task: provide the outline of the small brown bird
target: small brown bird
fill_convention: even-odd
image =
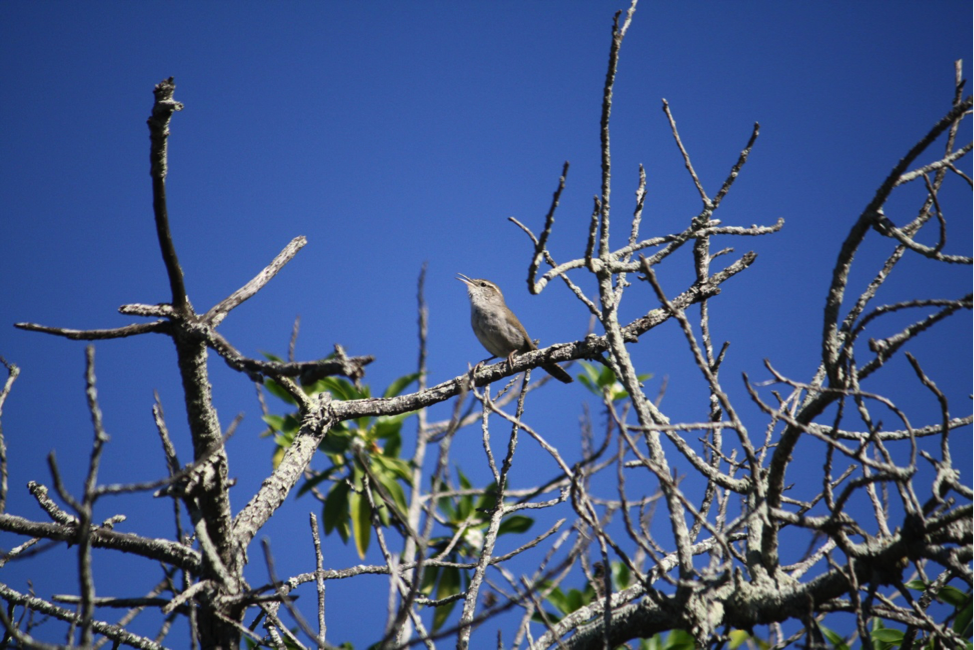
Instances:
[[[485,279],[472,279],[459,273],[457,278],[467,286],[471,307],[471,322],[474,333],[483,346],[494,356],[507,359],[512,364],[514,354],[538,349],[518,319],[506,305],[501,291],[497,285]],[[554,363],[541,366],[549,374],[563,383],[570,383],[574,380],[567,372]]]

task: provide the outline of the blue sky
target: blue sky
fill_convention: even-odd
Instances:
[[[232,313],[220,329],[244,354],[286,353],[292,321],[303,318],[296,356],[318,359],[339,343],[351,354],[376,355],[365,379],[377,390],[416,368],[416,276],[427,261],[431,384],[455,376],[485,355],[470,331],[467,301],[456,272],[497,281],[531,334],[545,343],[581,338],[589,317],[560,285],[530,297],[524,287],[531,244],[506,218],[513,215],[538,232],[565,159],[572,164],[550,245],[560,262],[583,255],[592,195],[599,190],[598,121],[612,15],[621,2],[447,3],[102,3],[0,2],[0,52],[6,97],[0,104],[0,353],[23,370],[4,411],[3,428],[11,461],[8,513],[43,518],[23,487],[29,479],[51,484],[44,458],[54,448],[71,487],[79,490],[92,434],[83,394],[83,344],[13,329],[18,320],[76,328],[116,327],[133,321],[116,313],[120,304],[165,302],[168,290],[152,223],[146,124],[155,83],[172,75],[185,108],[172,122],[168,184],[171,225],[192,302],[202,312],[252,278],[296,235],[310,243],[260,294]],[[644,236],[680,231],[700,205],[671,137],[659,100],[668,99],[697,170],[712,196],[758,121],[762,132],[751,158],[717,216],[729,225],[786,223],[774,237],[726,240],[718,245],[758,251],[758,262],[712,302],[715,339],[732,343],[723,378],[743,404],[740,372],[764,379],[763,358],[796,379],[808,380],[816,366],[825,293],[840,242],[893,164],[949,109],[956,58],[970,70],[972,9],[970,2],[751,3],[642,3],[621,52],[612,126],[615,244],[624,241],[640,162],[649,176]],[[172,348],[164,337],[141,337],[97,344],[99,388],[111,441],[102,466],[103,482],[142,480],[166,472],[151,420],[152,390],[159,391],[184,462],[190,454]],[[216,403],[224,426],[239,411],[246,417],[230,448],[234,508],[242,507],[268,470],[270,454],[251,383],[214,358],[211,364]],[[698,374],[675,326],[649,333],[633,350],[653,392],[669,376],[664,409],[675,420],[702,421],[706,406]],[[972,346],[970,314],[961,314],[912,349],[961,415],[970,408]],[[266,530],[279,553],[278,572],[294,574],[312,568],[306,520],[313,501],[293,499]],[[551,387],[536,400],[537,417],[567,456],[577,457],[578,418],[587,393],[577,385]],[[880,298],[958,297],[971,290],[971,270],[915,263]],[[39,595],[75,591],[73,552],[55,548],[41,561],[65,569],[40,576],[29,562],[6,567],[0,579],[21,590],[30,575]],[[385,597],[384,580],[332,586],[330,640],[365,646],[377,637],[343,621],[343,602]],[[171,510],[140,498],[102,503],[96,518],[124,512],[132,531],[171,535]],[[970,194],[955,181],[941,197],[949,206],[949,252],[971,254]],[[659,267],[661,282],[672,295],[684,289],[691,269],[685,256]],[[852,277],[862,285],[891,247],[873,240]],[[486,477],[476,434],[457,445],[471,476]],[[622,313],[630,318],[656,305],[648,287],[634,286]],[[112,565],[96,557],[99,594],[116,593]],[[334,567],[358,563],[354,553],[329,537]],[[896,399],[912,399],[918,389],[895,383],[874,386]],[[907,191],[894,221],[903,224],[920,200]],[[955,455],[971,468],[970,433]],[[893,318],[879,328],[885,337],[905,324]],[[17,543],[0,534],[0,548]]]

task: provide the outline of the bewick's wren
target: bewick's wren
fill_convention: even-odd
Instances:
[[[518,319],[506,305],[501,290],[493,283],[484,279],[472,279],[462,274],[458,274],[458,279],[466,284],[471,305],[471,322],[474,333],[482,345],[494,356],[502,358],[506,357],[509,363],[513,363],[513,357],[516,352],[526,352],[538,349]],[[570,383],[574,380],[567,372],[554,363],[541,366],[549,374],[563,383]]]

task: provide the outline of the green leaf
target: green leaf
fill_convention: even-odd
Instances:
[[[343,542],[347,543],[350,534],[349,521],[349,496],[350,488],[346,482],[340,481],[334,485],[327,495],[323,509],[323,522],[326,535],[333,530],[337,530]]]
[[[966,638],[970,638],[972,629],[972,602],[968,594],[968,600],[965,606],[959,609],[958,615],[953,624],[952,629],[961,636]]]
[[[729,633],[730,641],[728,645],[728,650],[734,650],[744,643],[750,638],[750,634],[743,630],[734,629]]]
[[[457,508],[457,521],[463,521],[472,515],[475,510],[473,496],[468,494],[463,496],[458,499]],[[460,489],[466,491],[473,490],[472,484],[458,467],[457,470],[458,480],[460,484]]]
[[[267,360],[275,362],[283,362],[283,359],[275,354],[264,351],[261,351],[261,355],[264,356]]]
[[[377,418],[371,429],[371,438],[387,438],[400,433],[402,426],[403,420],[408,417],[412,413],[407,413],[393,416],[381,416]]]
[[[415,381],[419,378],[419,373],[411,373],[398,378],[391,383],[386,389],[382,397],[393,397],[399,395],[407,386]]]
[[[582,374],[578,374],[577,377],[582,385],[586,387],[591,393],[598,395],[599,393],[596,386],[589,377]]]
[[[368,388],[358,389],[352,383],[345,379],[336,377],[325,377],[309,385],[304,387],[306,393],[310,391],[319,393],[325,391],[329,392],[334,398],[341,401],[345,401],[369,397]]]
[[[311,478],[306,480],[299,488],[296,494],[299,497],[308,492],[313,488],[329,478],[339,467],[334,465],[333,467],[318,473]]]
[[[288,445],[300,427],[300,421],[292,414],[284,416],[267,414],[261,417],[268,425],[274,431],[290,435]]]
[[[378,472],[391,474],[395,477],[408,482],[411,478],[410,466],[407,462],[397,458],[392,458],[382,455],[371,455],[372,462],[371,465],[374,470]]]
[[[456,594],[460,592],[461,579],[459,569],[452,567],[443,567],[439,577],[436,593],[436,599],[443,599]],[[436,608],[433,619],[433,628],[434,632],[440,629],[447,620],[455,605],[456,601]]]
[[[283,432],[288,433],[295,434],[299,431],[301,424],[300,419],[294,414],[289,414],[284,419],[283,428]]]
[[[422,594],[429,596],[432,592],[437,580],[439,573],[439,567],[429,566],[425,566],[423,575],[419,590]]]
[[[533,519],[529,517],[521,515],[513,515],[503,519],[498,530],[498,535],[509,533],[523,533],[528,531],[533,524]]]
[[[925,582],[919,579],[915,579],[906,583],[906,586],[911,589],[921,591],[926,590],[927,586]]]
[[[581,383],[591,392],[601,398],[605,395],[613,402],[628,397],[628,393],[608,366],[602,364],[599,370],[591,363],[579,361],[586,373],[578,376]],[[638,381],[643,382],[652,378],[652,374],[637,375]]]
[[[683,630],[676,629],[670,631],[666,638],[663,646],[664,650],[696,650],[695,641],[689,633]]]
[[[373,487],[372,493],[373,503],[375,503],[377,509],[375,514],[378,517],[379,523],[383,528],[389,527],[391,519],[390,509],[395,508],[396,505],[388,506],[385,501]]]
[[[274,437],[274,442],[277,447],[282,450],[286,450],[292,444],[293,440],[293,435],[281,434],[276,434]]]
[[[948,585],[941,588],[937,595],[937,598],[955,607],[955,609],[959,609],[969,602],[972,596],[952,586]]]
[[[368,498],[356,491],[349,491],[349,503],[353,536],[360,559],[364,559],[365,555],[370,543],[371,529],[371,507],[368,501]]]
[[[400,515],[405,516],[408,510],[405,494],[400,484],[396,481],[394,476],[388,473],[379,472],[375,472],[376,478],[394,502],[398,510]]]
[[[567,604],[569,608],[568,613],[576,611],[590,602],[590,599],[586,598],[584,594],[580,590],[572,588],[567,592]]]
[[[279,446],[272,455],[272,468],[276,470],[282,461],[286,453],[287,449],[283,446]]]
[[[887,628],[883,628],[871,631],[871,636],[874,641],[878,641],[889,644],[898,645],[902,643],[904,635],[903,631],[897,629]]]
[[[401,453],[402,439],[401,434],[397,433],[385,439],[381,454],[382,455],[388,458],[398,458]]]
[[[641,639],[640,650],[663,650],[662,641],[662,635],[658,633],[647,639]]]
[[[597,396],[601,397],[601,390],[599,382],[599,374],[594,365],[585,361],[578,361],[583,369],[584,373],[577,375],[580,382],[591,392]]]
[[[871,618],[872,628],[870,631],[870,638],[873,650],[890,650],[902,644],[904,634],[902,630],[886,628],[883,621],[878,618]]]
[[[616,590],[622,590],[628,588],[631,583],[631,573],[628,566],[621,562],[611,562],[613,581],[613,588]]]
[[[294,399],[282,386],[272,379],[265,379],[264,385],[268,392],[284,402],[293,405],[297,405]]]
[[[462,520],[458,515],[452,500],[448,497],[438,497],[437,504],[440,510],[446,515],[446,519],[451,522],[458,522]]]
[[[561,614],[570,614],[572,611],[568,596],[559,588],[556,588],[550,592],[547,599]]]
[[[491,482],[484,490],[483,494],[477,498],[474,508],[475,510],[486,513],[494,510],[497,503],[497,486],[496,482]]]
[[[330,429],[318,446],[319,450],[327,454],[343,455],[348,452],[352,437],[352,432],[343,426]]]
[[[460,497],[457,503],[457,517],[456,521],[457,523],[468,520],[474,513],[473,499],[468,495],[466,496]]]
[[[831,629],[819,624],[818,626],[824,637],[833,645],[836,650],[849,650],[849,647],[846,643],[843,637]]]

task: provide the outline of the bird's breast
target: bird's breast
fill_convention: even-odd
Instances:
[[[493,355],[499,357],[505,357],[514,351],[521,351],[525,349],[525,338],[520,329],[516,325],[509,322],[503,310],[497,309],[480,309],[473,306],[471,314],[471,324],[476,336],[483,346]]]

